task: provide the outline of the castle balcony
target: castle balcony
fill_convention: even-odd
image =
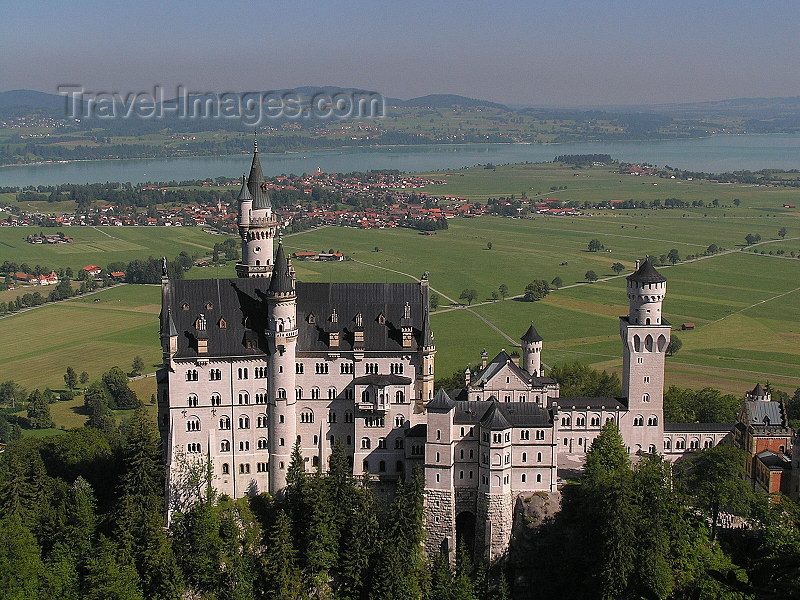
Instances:
[[[265,330],[264,334],[267,339],[273,339],[277,341],[286,340],[290,340],[298,338],[298,329],[290,329],[292,330],[277,331],[269,330]]]

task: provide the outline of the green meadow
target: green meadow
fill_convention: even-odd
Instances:
[[[596,212],[593,216],[514,219],[495,217],[449,220],[449,228],[430,236],[406,229],[362,230],[329,226],[283,237],[288,251],[339,249],[352,260],[326,263],[294,261],[299,280],[329,282],[363,281],[380,282],[410,281],[428,271],[431,289],[440,296],[439,308],[431,316],[437,348],[437,373],[441,376],[478,364],[483,347],[492,355],[503,348],[512,351],[531,321],[544,338],[543,361],[549,365],[576,360],[618,373],[621,363],[618,316],[628,313],[624,277],[645,254],[660,256],[675,248],[681,257],[702,252],[713,242],[728,252],[659,268],[669,281],[664,310],[684,348],[667,360],[667,384],[698,388],[710,386],[739,395],[759,381],[767,381],[789,392],[800,386],[800,259],[789,258],[790,251],[800,255],[800,213],[782,207],[783,202],[800,205],[800,190],[658,180],[660,186],[643,186],[637,176],[612,181],[609,172],[586,168],[596,180],[596,197],[649,198],[657,187],[661,197],[720,199],[720,208]],[[96,377],[115,364],[127,370],[136,354],[143,357],[151,373],[161,360],[158,337],[159,287],[126,285],[0,319],[0,380],[14,379],[26,387],[63,388],[62,374],[67,365]],[[0,257],[18,262],[77,267],[152,255],[174,256],[182,250],[208,252],[220,238],[196,228],[65,228],[76,240],[74,245],[29,245],[23,228],[1,228]],[[523,181],[534,191],[573,176],[564,169],[542,184],[536,180],[549,172],[541,164],[487,169],[470,169],[445,186],[456,195],[474,195],[475,199],[520,192]],[[563,286],[539,302],[527,303],[517,298],[531,280],[561,278]],[[221,267],[191,268],[187,278],[235,277],[233,263]],[[57,424],[76,424],[85,418],[64,404],[58,404]],[[152,377],[132,382],[138,394],[147,402],[156,385]],[[747,233],[759,233],[763,242],[753,248],[741,249]],[[459,297],[463,289],[476,289],[478,298],[467,308]],[[503,283],[509,287],[509,298],[493,302],[490,295]],[[611,252],[588,252],[587,245],[595,237]],[[583,281],[587,270],[594,270],[601,279],[592,285]],[[574,189],[572,181],[558,195],[591,193]],[[626,267],[620,276],[610,269],[615,261]],[[694,331],[680,331],[682,323],[695,323]],[[672,184],[684,194],[663,193]],[[785,240],[778,237],[780,227],[788,228]]]

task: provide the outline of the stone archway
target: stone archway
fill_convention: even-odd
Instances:
[[[470,554],[474,551],[475,539],[476,515],[470,511],[461,511],[456,517],[456,552],[463,542]]]

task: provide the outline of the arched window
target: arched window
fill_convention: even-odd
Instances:
[[[238,397],[238,401],[240,405],[248,405],[249,403],[249,394],[246,392],[239,392]]]
[[[196,394],[190,394],[188,397],[188,406],[191,407],[196,407],[198,403],[198,399]]]
[[[362,472],[365,473],[369,473],[369,461],[365,459],[362,464]]]
[[[228,440],[222,440],[220,444],[220,451],[222,452],[226,452],[230,451],[230,441]]]
[[[230,471],[228,463],[223,463],[221,467],[222,467],[222,474],[224,475],[228,475]]]
[[[283,388],[278,388],[276,394],[278,399],[286,399],[286,390]]]
[[[542,478],[541,474],[537,474],[536,477],[536,482],[541,484]]]
[[[395,394],[395,402],[398,403],[403,403],[405,400],[405,396],[403,391],[402,390],[398,390]]]
[[[187,431],[191,432],[200,431],[201,427],[201,423],[199,417],[190,417],[186,423],[186,427]]]
[[[526,475],[524,472],[521,476],[521,481],[522,483],[526,483],[527,479]]]
[[[576,417],[576,425],[580,427],[585,426],[585,417],[581,416],[577,416],[579,417]]]
[[[522,463],[527,462],[527,453],[525,452],[523,452],[521,456],[521,461],[524,462]]]
[[[257,428],[266,428],[268,423],[266,414],[261,414],[257,416]]]
[[[336,399],[337,395],[337,391],[335,387],[331,387],[329,388],[328,389],[328,399],[332,399],[330,400]]]
[[[648,426],[657,426],[658,424],[658,417],[656,416],[651,416],[649,417],[648,418]]]
[[[265,392],[255,393],[255,403],[258,404],[262,404],[260,405],[266,404],[266,400],[267,396]]]
[[[540,452],[538,453],[537,454],[537,462],[542,462],[542,453]]]
[[[301,400],[303,396],[303,391],[301,387],[297,387],[295,390],[295,394],[296,400]]]
[[[634,335],[633,339],[634,347],[634,351],[636,352],[640,352],[641,350],[641,340],[639,336],[638,335]]]
[[[684,450],[685,448],[685,440],[681,438],[681,439],[676,440],[675,448],[678,450]]]
[[[210,398],[211,404],[213,406],[220,406],[221,404],[221,398],[220,394],[216,393],[213,393]]]
[[[362,403],[366,403],[370,402],[370,397],[369,392],[366,388],[362,393],[361,398]]]
[[[571,426],[571,417],[567,416],[563,416],[561,420],[561,425],[564,426]]]
[[[645,393],[644,395],[643,393],[642,400],[644,402],[650,402],[650,397],[649,393]]]
[[[658,352],[664,352],[667,345],[666,337],[662,334],[663,335],[660,335],[657,342],[657,346]]]
[[[219,429],[222,430],[228,430],[231,428],[231,424],[230,419],[228,416],[222,416],[219,421]]]
[[[644,426],[644,418],[641,416],[635,416],[633,422],[633,426]]]
[[[331,423],[336,423],[336,412],[332,410],[330,410],[328,414],[328,422]]]
[[[664,441],[664,449],[666,450],[670,450],[671,448],[671,440],[668,438],[667,437]]]
[[[395,427],[401,427],[403,426],[405,421],[405,417],[402,415],[396,415],[395,418]]]
[[[653,337],[652,336],[648,334],[645,339],[645,347],[646,351],[651,352],[653,351],[654,347]]]
[[[239,425],[239,429],[249,429],[250,427],[250,421],[248,416],[246,415],[242,415],[244,416],[240,416],[238,421]]]
[[[364,449],[370,449],[371,447],[371,442],[369,438],[365,437],[361,439],[361,448]]]
[[[699,440],[697,439],[692,439],[690,442],[690,449],[694,450],[699,449]]]
[[[259,438],[257,442],[257,449],[260,450],[266,450],[268,446],[267,443],[267,439],[265,438]]]
[[[311,392],[311,399],[315,399],[315,400],[320,398],[320,389],[317,387],[312,387]]]
[[[301,423],[314,423],[314,415],[312,409],[306,408],[301,411],[300,415],[300,419]]]

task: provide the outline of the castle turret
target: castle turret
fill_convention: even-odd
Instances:
[[[529,375],[535,377],[541,376],[541,354],[543,338],[538,333],[532,323],[521,339],[523,368]]]
[[[762,401],[767,402],[771,401],[771,394],[762,387],[760,383],[758,383],[753,390],[746,393],[746,399],[753,401]]]
[[[664,374],[666,350],[670,340],[670,325],[662,317],[662,302],[666,293],[666,279],[646,259],[635,272],[627,277],[627,293],[629,300],[629,315],[620,318],[620,333],[623,344],[623,375],[622,379],[623,395],[627,400],[628,409],[620,423],[624,439],[628,442],[630,452],[660,451],[663,443],[663,402]]]
[[[239,210],[238,227],[242,243],[242,259],[236,266],[237,277],[270,277],[272,270],[273,240],[277,231],[277,223],[273,216],[269,197],[264,187],[264,180],[256,141],[251,169],[245,185],[244,179],[238,199]]]
[[[270,430],[269,440],[270,458],[269,466],[270,480],[270,491],[274,494],[279,493],[286,486],[286,472],[289,465],[292,448],[297,438],[295,386],[295,366],[297,335],[296,298],[293,274],[291,270],[291,266],[285,255],[282,243],[279,241],[271,280],[267,293],[269,323],[267,331],[270,373],[269,383],[270,412],[269,416]]]

